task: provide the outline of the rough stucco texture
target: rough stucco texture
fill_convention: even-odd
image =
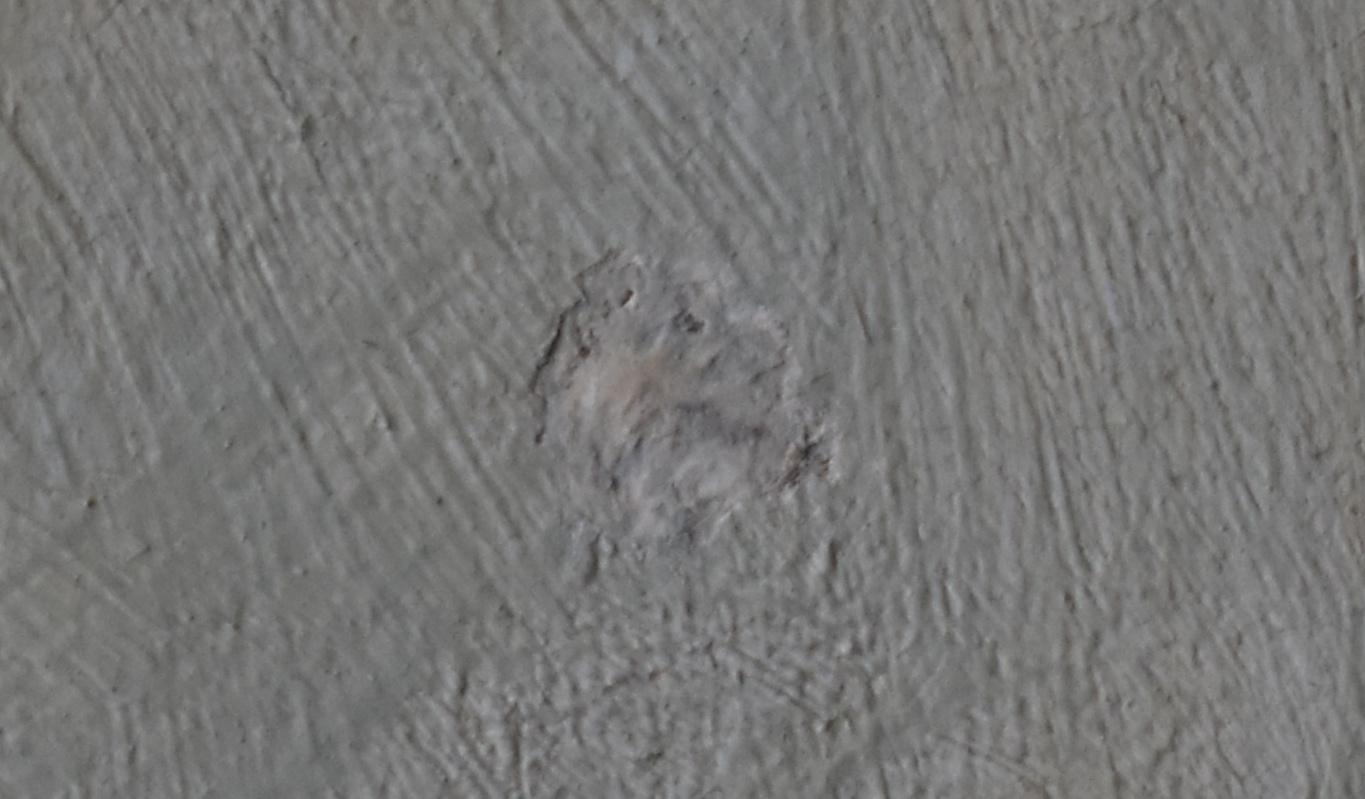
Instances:
[[[0,797],[1365,797],[1365,289],[1362,274],[1365,6],[1347,0],[711,1],[0,0]]]

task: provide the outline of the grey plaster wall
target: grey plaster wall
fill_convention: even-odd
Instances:
[[[732,1],[0,0],[0,795],[7,797],[1365,797],[1365,295],[1361,249],[1365,7],[1347,0]]]

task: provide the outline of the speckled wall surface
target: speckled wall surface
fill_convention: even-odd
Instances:
[[[0,796],[9,797],[1365,797],[1365,184],[1365,6],[1345,0],[755,2],[280,0],[0,0]]]

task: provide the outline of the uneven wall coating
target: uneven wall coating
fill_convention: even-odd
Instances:
[[[1365,797],[1365,184],[1365,6],[1344,0],[754,2],[285,0],[0,1],[0,797]]]

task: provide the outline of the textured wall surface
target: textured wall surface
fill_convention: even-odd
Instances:
[[[0,797],[1365,797],[1365,211],[1365,7],[1353,0],[752,0],[331,0],[0,0]]]

